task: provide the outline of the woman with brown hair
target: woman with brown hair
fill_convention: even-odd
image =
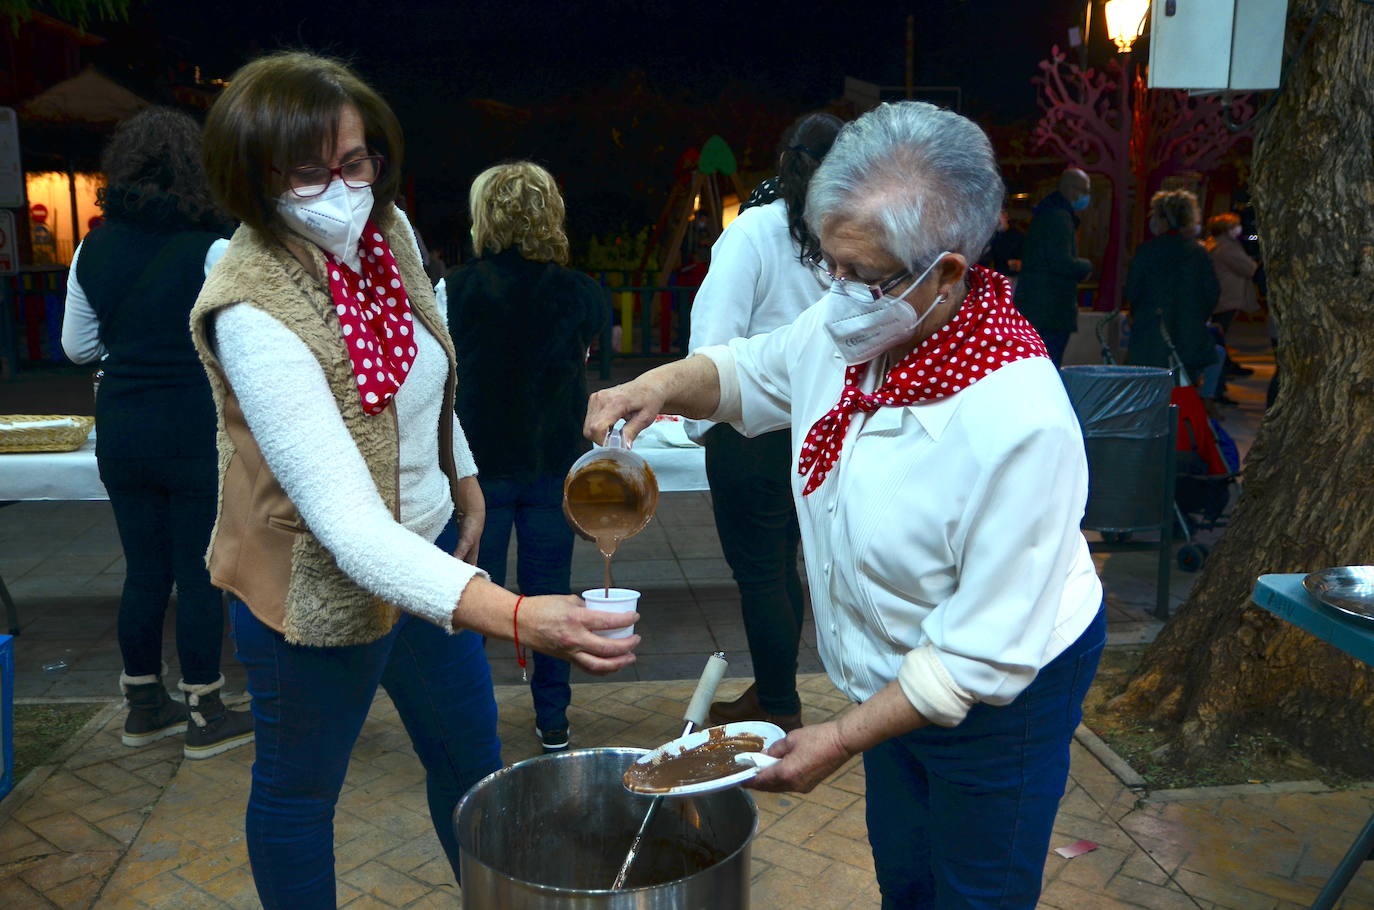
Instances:
[[[532,162],[520,161],[488,168],[472,182],[469,198],[475,259],[453,270],[435,289],[441,309],[446,311],[458,363],[457,413],[466,431],[480,472],[488,512],[476,562],[496,584],[506,584],[508,547],[513,529],[519,544],[515,576],[522,595],[568,594],[574,536],[562,512],[562,481],[574,461],[590,447],[580,433],[588,396],[585,365],[588,348],[608,318],[608,303],[600,286],[587,276],[565,267],[569,257],[564,202],[552,174]],[[530,686],[536,714],[536,732],[546,753],[568,748],[569,662],[536,652]]]
[[[221,653],[224,628],[223,598],[211,583],[203,558],[215,515],[215,415],[210,391],[187,330],[187,317],[211,265],[223,251],[228,224],[212,202],[201,162],[201,128],[187,114],[154,106],[121,123],[103,152],[102,167],[107,181],[98,198],[106,219],[78,248],[69,274],[62,340],[67,355],[77,363],[101,360],[105,374],[97,396],[97,463],[114,512],[127,567],[118,615],[118,636],[123,665],[120,682],[129,705],[121,740],[127,746],[141,746],[185,731],[184,756],[189,759],[207,758],[253,741],[253,722],[247,713],[227,710],[222,699]],[[161,678],[164,621],[174,582],[177,591],[176,640],[185,705],[170,699]]]
[[[196,303],[191,324],[219,411],[220,506],[208,556],[213,582],[231,593],[238,655],[246,668],[259,740],[245,827],[259,897],[267,908],[335,907],[332,817],[351,751],[379,684],[386,688],[426,769],[430,812],[456,877],[459,853],[450,820],[458,799],[472,784],[501,765],[495,703],[480,633],[569,658],[590,672],[607,673],[631,663],[636,637],[612,641],[594,632],[624,625],[626,617],[586,610],[580,598],[564,595],[516,598],[471,564],[483,526],[484,504],[466,439],[454,415],[454,353],[408,221],[396,206],[403,152],[400,128],[389,106],[349,68],[335,61],[304,53],[280,53],[243,66],[212,110],[206,127],[207,173],[223,207],[243,221]]]

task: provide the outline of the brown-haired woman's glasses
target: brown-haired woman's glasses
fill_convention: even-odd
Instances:
[[[372,185],[380,176],[384,163],[384,156],[375,155],[352,159],[334,168],[319,166],[308,166],[293,168],[285,173],[290,190],[298,197],[309,198],[322,195],[334,178],[341,179],[347,187],[357,189]]]

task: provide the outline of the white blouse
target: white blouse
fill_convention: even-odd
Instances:
[[[816,305],[777,331],[700,350],[716,364],[721,380],[721,404],[711,419],[729,421],[748,436],[791,426],[793,485],[822,660],[834,684],[855,701],[864,701],[896,678],[915,708],[932,723],[954,727],[976,701],[1002,706],[1016,697],[1044,667],[1082,634],[1101,607],[1102,589],[1079,527],[1087,496],[1087,465],[1080,429],[1055,367],[1043,357],[1013,362],[955,395],[935,401],[853,415],[837,464],[818,489],[803,498],[804,478],[795,474],[798,454],[811,425],[836,404],[843,388],[845,365],[823,327],[824,305]],[[862,390],[872,392],[877,380],[870,369]]]

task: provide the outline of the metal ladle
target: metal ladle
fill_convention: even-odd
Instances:
[[[709,657],[684,715],[685,725],[681,735],[685,736],[693,732],[695,728],[706,724],[708,708],[718,686],[728,667],[724,652],[716,651]],[[622,890],[635,860],[643,838],[662,801],[663,796],[655,796],[651,800],[645,815],[611,887],[612,891]]]

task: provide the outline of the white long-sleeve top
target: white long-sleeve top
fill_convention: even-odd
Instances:
[[[75,363],[88,363],[105,357],[109,353],[100,339],[98,319],[78,279],[77,267],[82,245],[78,245],[69,268],[61,338],[61,342],[65,355]],[[220,239],[213,242],[207,251],[204,267],[206,276],[228,248],[228,240]]]
[[[312,532],[351,579],[382,599],[451,631],[452,613],[470,579],[487,574],[432,545],[454,512],[448,480],[440,466],[437,432],[448,365],[441,346],[417,318],[413,324],[417,351],[408,376],[393,400],[399,429],[400,519],[398,523],[380,496],[365,463],[344,424],[323,371],[305,344],[279,320],[249,305],[239,304],[220,310],[213,325],[216,353],[269,469]],[[453,449],[459,478],[478,473],[457,417],[453,418]]]
[[[710,268],[693,301],[689,350],[769,332],[789,323],[826,293],[813,268],[798,261],[798,248],[789,233],[785,201],[780,199],[746,210],[727,227],[712,247]],[[689,421],[685,428],[691,438],[700,441],[713,422]]]
[[[865,701],[895,678],[915,708],[933,724],[956,726],[974,703],[1007,704],[1031,682],[1039,670],[1078,638],[1098,612],[1103,593],[1079,525],[1086,500],[1088,471],[1080,429],[1053,364],[1041,357],[1014,362],[952,396],[931,402],[853,414],[837,464],[809,497],[800,495],[805,479],[795,474],[798,455],[810,427],[840,399],[846,366],[822,326],[825,306],[813,306],[792,323],[770,333],[702,349],[721,374],[721,402],[712,419],[731,422],[747,436],[791,426],[793,485],[822,660],[834,684],[855,701]],[[878,382],[871,368],[862,389],[870,393]]]

